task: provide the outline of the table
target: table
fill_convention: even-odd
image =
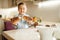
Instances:
[[[45,22],[47,21],[39,23],[43,26],[36,26],[36,27],[39,31],[41,38],[41,40],[53,40],[53,38],[54,30],[57,28],[55,27],[48,27],[44,26],[47,25],[58,24],[54,22]]]
[[[38,32],[34,31],[34,29],[29,29],[31,28],[27,29],[21,29],[15,30],[5,31],[3,32],[3,36],[9,40],[40,40],[40,36]]]
[[[47,25],[52,25],[52,24],[56,24],[56,27],[52,27],[52,30],[51,27],[50,28],[45,27],[46,28],[38,27],[39,28],[39,30],[42,30],[42,33],[44,33],[45,34],[44,31],[48,32],[49,35],[49,31],[52,31],[51,34],[52,35],[54,31],[54,35],[53,35],[56,39],[60,39],[60,23],[57,22],[47,22],[47,21],[41,22],[40,24],[43,24],[43,27],[44,27],[44,25],[48,24]],[[51,29],[51,30],[47,31],[46,30]],[[44,40],[43,38],[45,37],[42,37],[42,39]],[[53,31],[52,31],[53,30]],[[47,34],[47,33],[46,33]],[[44,36],[44,35],[43,36]],[[47,36],[48,37],[48,36]],[[46,38],[46,37],[45,38]]]
[[[60,23],[54,23],[54,22],[42,22],[41,24],[43,24],[43,26],[38,26],[35,28],[40,31],[39,32],[41,37],[38,37],[39,36],[39,34],[37,34],[38,36],[36,36],[36,40],[39,40],[41,38],[41,40],[53,40],[53,33],[54,33],[55,29],[58,29],[53,27],[46,27],[44,26],[45,24],[48,24],[51,25],[51,24],[57,24],[57,26],[60,26]],[[3,32],[3,36],[5,36],[7,39],[11,39],[11,40],[17,40],[17,39],[20,39],[20,36],[19,36],[21,34],[23,35],[23,34],[28,32],[29,33],[29,31],[27,31],[26,29],[24,29],[25,30],[24,33],[22,34],[22,31],[20,29],[18,30],[5,31]],[[60,36],[57,35],[56,38],[57,38],[57,36],[60,38]],[[33,32],[30,31],[32,34]],[[31,30],[31,29],[28,29],[28,30]],[[32,37],[32,38],[35,38],[35,37]],[[37,31],[35,30],[35,32]],[[19,35],[17,36],[17,34]],[[31,35],[29,35],[31,37]],[[33,34],[36,35],[36,34]],[[24,40],[24,39],[21,39]],[[59,28],[59,27],[58,28]],[[20,32],[19,32],[20,31]],[[27,31],[27,32],[26,31]],[[27,37],[28,38],[28,37]],[[31,39],[30,39],[31,40]],[[35,39],[34,39],[35,40]]]
[[[53,40],[53,33],[55,29],[55,28],[48,27],[38,26],[37,27],[37,28],[39,31],[41,38],[41,40]]]

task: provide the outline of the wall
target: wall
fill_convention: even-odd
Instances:
[[[0,8],[2,8],[2,0],[0,0]]]
[[[11,1],[13,0],[0,0],[0,8],[6,8],[11,7]]]
[[[8,6],[8,0],[3,0],[3,8],[7,8]]]
[[[49,1],[41,3],[40,2],[40,7],[39,7],[36,5],[32,5],[32,2],[29,6],[28,4],[28,13],[32,16],[34,16],[41,17],[43,21],[48,21],[59,22],[60,20],[59,16],[60,10],[60,1]]]

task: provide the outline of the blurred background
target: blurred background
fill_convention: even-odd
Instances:
[[[30,16],[34,16],[38,17],[42,19],[42,21],[47,21],[56,22],[60,22],[60,0],[0,0],[0,14],[4,15],[3,16],[3,18],[9,18],[14,16],[18,13],[17,4],[22,1],[26,3],[27,4],[27,8],[28,8],[27,12]]]

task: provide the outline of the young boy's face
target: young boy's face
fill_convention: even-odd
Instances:
[[[23,14],[26,13],[27,10],[26,5],[20,5],[18,9],[19,13],[19,14]]]

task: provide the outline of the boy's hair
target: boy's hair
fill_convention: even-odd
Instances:
[[[21,2],[18,4],[18,9],[20,5],[25,5],[25,3]]]

